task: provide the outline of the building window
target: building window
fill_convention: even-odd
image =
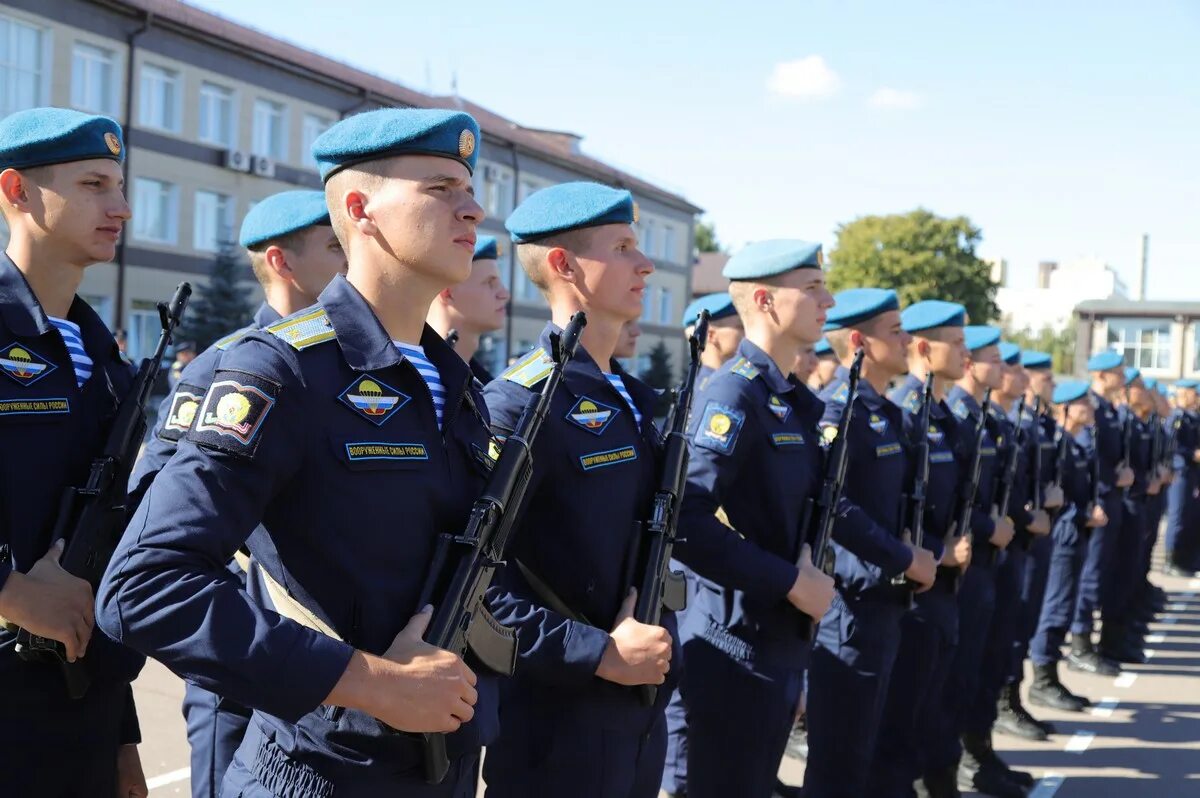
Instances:
[[[641,321],[649,322],[653,321],[653,314],[657,308],[656,298],[659,290],[656,286],[646,286],[643,293]]]
[[[117,116],[117,96],[114,52],[82,43],[76,43],[73,49],[72,62],[71,103],[77,109],[93,113]]]
[[[672,263],[676,263],[676,232],[674,227],[670,225],[664,224],[662,234],[662,260]]]
[[[646,218],[642,225],[640,247],[641,251],[650,258],[657,257],[658,235],[657,227],[654,220]]]
[[[48,45],[46,41],[47,34],[44,30],[0,15],[0,117],[19,111],[46,104],[46,60]]]
[[[476,186],[477,200],[484,209],[487,215],[495,219],[502,220],[513,211],[513,170],[493,164],[483,164],[477,172],[482,177]]]
[[[331,119],[317,115],[305,113],[303,117],[301,143],[301,160],[315,167],[316,162],[312,155],[312,148],[314,141],[334,123]]]
[[[180,83],[179,74],[172,70],[150,64],[143,64],[141,70],[139,104],[139,124],[158,129],[177,133],[181,130],[180,95]]]
[[[517,202],[519,204],[524,202],[531,194],[548,186],[549,184],[533,179],[522,179],[519,184]]]
[[[112,313],[112,298],[106,295],[90,294],[81,294],[78,296],[86,302],[107,326],[111,327],[113,322]]]
[[[230,196],[208,191],[197,191],[195,195],[193,245],[196,250],[208,252],[219,252],[222,247],[233,243],[234,209],[234,200]]]
[[[200,107],[198,136],[201,141],[228,149],[234,149],[236,136],[235,95],[234,90],[212,83],[202,81],[200,89]]]
[[[254,105],[253,145],[252,154],[280,161],[286,160],[287,152],[286,110],[284,105],[259,98]]]
[[[1107,339],[1109,346],[1122,353],[1126,365],[1144,369],[1168,370],[1171,366],[1172,345],[1171,338],[1171,324],[1170,320],[1143,318],[1145,319],[1109,319],[1107,323]]]
[[[518,302],[529,303],[544,303],[544,299],[540,290],[532,282],[529,278],[524,268],[518,263],[515,270],[514,288],[512,292],[515,300]]]
[[[670,324],[672,321],[673,307],[673,298],[670,289],[663,287],[659,289],[658,306],[658,321],[662,324]]]
[[[162,181],[145,178],[137,178],[134,185],[133,233],[136,238],[153,243],[176,244],[178,235],[178,188],[172,184]]]
[[[135,363],[140,363],[142,359],[152,355],[161,332],[161,321],[154,302],[134,299],[128,318],[126,355]]]

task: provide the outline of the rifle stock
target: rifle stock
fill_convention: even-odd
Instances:
[[[930,470],[929,461],[930,450],[929,437],[931,406],[933,402],[933,374],[931,369],[926,375],[922,396],[922,406],[918,421],[917,468],[911,493],[907,498],[907,521],[906,528],[911,532],[913,545],[918,548],[923,547],[924,533],[924,518]],[[893,585],[907,588],[907,600],[911,608],[915,583],[900,573],[890,581]]]

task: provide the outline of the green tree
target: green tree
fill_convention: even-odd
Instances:
[[[217,340],[235,330],[251,323],[253,310],[244,281],[247,276],[247,267],[240,258],[237,250],[231,246],[224,246],[215,258],[208,283],[198,289],[186,309],[180,331],[175,336],[176,341],[195,341],[198,351],[202,351]]]
[[[642,380],[650,386],[664,391],[655,409],[655,416],[662,416],[666,414],[670,406],[670,398],[669,391],[676,387],[674,374],[671,362],[671,354],[663,341],[659,340],[649,352],[649,365],[641,376]]]
[[[695,245],[697,250],[702,253],[711,253],[721,251],[713,222],[701,221],[696,223],[695,232]]]
[[[942,218],[922,208],[908,213],[861,217],[838,227],[836,246],[830,255],[829,286],[835,291],[860,285],[896,289],[903,305],[927,299],[942,299],[964,304],[973,324],[983,324],[999,316],[995,300],[997,286],[991,280],[989,266],[976,255],[982,232],[965,217]]]
[[[1037,334],[1028,328],[1018,331],[1012,330],[1006,325],[1004,338],[1024,349],[1049,353],[1052,357],[1053,369],[1056,374],[1073,374],[1074,364],[1076,337],[1073,330],[1069,327],[1058,332],[1047,324]]]

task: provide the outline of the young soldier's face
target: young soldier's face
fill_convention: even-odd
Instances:
[[[43,183],[33,179],[26,181],[26,194],[30,207],[26,218],[37,230],[39,235],[51,240],[66,261],[82,266],[113,260],[124,225],[130,218],[131,212],[123,192],[122,166],[104,158],[55,165],[41,172]]]
[[[1067,413],[1068,419],[1077,423],[1084,427],[1091,426],[1094,422],[1094,409],[1089,396],[1084,398],[1070,403],[1067,408]]]
[[[800,268],[786,273],[775,280],[775,286],[772,290],[773,300],[773,310],[781,327],[791,332],[801,343],[814,344],[821,338],[828,310],[834,306],[834,300],[825,283],[825,276],[823,270],[812,268]]]
[[[654,270],[653,264],[638,248],[636,235],[629,224],[611,224],[596,227],[588,231],[586,248],[572,253],[581,272],[580,279],[575,285],[589,309],[625,321],[637,319],[642,313],[646,279]]]
[[[864,332],[866,336],[865,346],[871,358],[894,375],[902,374],[907,371],[907,356],[908,346],[911,341],[911,335],[903,330],[899,311],[891,310],[883,313],[871,320]]]
[[[625,323],[622,327],[620,336],[614,351],[614,357],[621,358],[632,358],[636,353],[637,345],[637,341],[642,332],[637,320],[633,320]]]
[[[311,227],[301,232],[302,244],[294,250],[285,249],[285,256],[292,269],[292,279],[297,288],[314,302],[336,274],[345,274],[347,270],[347,261],[343,250],[331,226],[320,225]]]
[[[381,242],[399,262],[448,286],[462,282],[470,276],[476,238],[476,226],[484,219],[484,211],[475,199],[470,174],[466,166],[452,159],[435,156],[408,155],[391,159],[387,169],[387,177],[369,196],[365,209],[379,229]]]
[[[727,360],[733,356],[744,337],[744,328],[740,317],[732,316],[710,322],[708,332],[706,348],[712,348],[720,357],[722,361]]]
[[[954,381],[961,379],[965,373],[969,355],[965,347],[963,329],[959,327],[938,328],[937,338],[928,338],[930,369],[936,376]]]
[[[1002,369],[1003,375],[1001,383],[1001,390],[1005,395],[1014,397],[1023,395],[1028,384],[1024,369],[1020,365],[1012,364],[1003,364]]]
[[[497,261],[490,259],[473,260],[470,278],[449,290],[451,306],[462,322],[459,327],[483,333],[495,331],[504,326],[510,295],[500,276]]]
[[[1000,388],[1004,373],[998,347],[993,345],[976,350],[971,353],[971,369],[975,379],[986,387],[996,390]]]
[[[1049,369],[1028,370],[1029,385],[1034,395],[1042,399],[1043,404],[1048,404],[1052,399],[1053,393],[1055,386],[1053,375]]]
[[[806,346],[801,347],[792,370],[792,374],[801,382],[806,383],[813,372],[817,368],[818,359],[812,346]]]

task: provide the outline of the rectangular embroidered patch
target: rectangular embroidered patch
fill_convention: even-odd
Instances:
[[[253,457],[260,439],[259,433],[265,420],[274,406],[279,388],[277,383],[247,372],[222,370],[216,373],[216,378],[210,387],[187,435],[189,440],[201,446],[245,457]]]
[[[877,457],[883,457],[895,455],[901,453],[901,445],[897,443],[893,443],[889,444],[883,445],[876,447],[876,451]]]
[[[591,470],[638,459],[637,452],[633,446],[627,446],[617,449],[609,450],[582,455],[579,459],[584,470]]]
[[[165,421],[159,432],[159,438],[173,442],[178,441],[190,428],[204,396],[204,389],[181,382],[177,387]]]
[[[46,398],[44,399],[22,399],[0,400],[0,416],[55,414],[68,414],[70,411],[68,398]]]
[[[795,433],[775,433],[771,435],[772,443],[777,447],[796,445],[802,445],[806,442],[804,438],[801,434]]]
[[[932,463],[945,463],[954,461],[954,456],[952,452],[944,451],[942,452],[931,452],[929,456],[929,461]]]
[[[345,444],[345,449],[349,460],[353,462],[368,460],[428,460],[428,454],[426,447],[422,444],[414,443],[357,442]]]

